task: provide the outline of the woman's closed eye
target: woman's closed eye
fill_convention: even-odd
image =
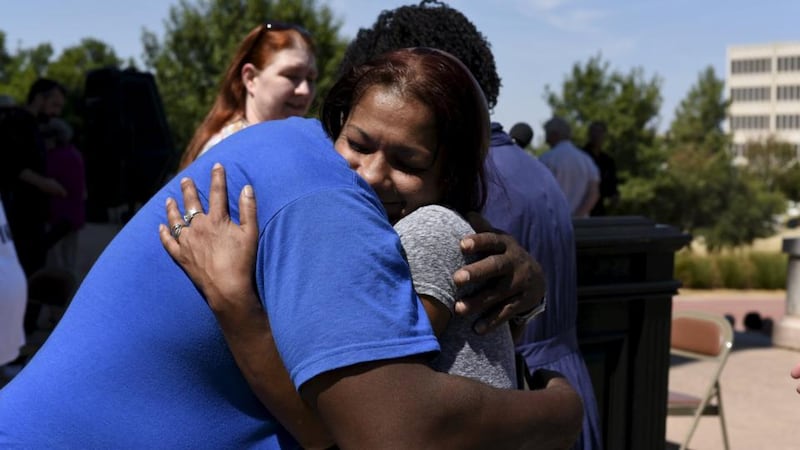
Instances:
[[[404,158],[395,158],[394,162],[391,164],[398,169],[408,174],[417,175],[421,174],[425,172],[430,168],[430,164],[423,164],[417,161],[402,159]]]
[[[375,151],[365,144],[359,141],[356,141],[352,139],[348,138],[347,143],[348,147],[353,151],[363,154],[369,154]]]
[[[402,172],[413,174],[419,174],[424,172],[429,169],[431,165],[428,161],[424,161],[412,152],[400,150],[394,150],[390,149],[384,151],[387,160],[391,167]],[[347,139],[348,147],[353,151],[365,155],[374,153],[376,151],[375,146],[349,138]]]

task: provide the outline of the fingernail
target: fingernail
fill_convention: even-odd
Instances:
[[[243,194],[245,197],[252,198],[254,197],[253,189],[251,185],[245,185],[243,189]]]
[[[474,246],[474,241],[471,239],[463,239],[460,243],[461,248],[464,250],[471,250]]]
[[[183,177],[182,179],[181,177],[180,184],[182,185],[190,181],[191,180],[187,177]]]
[[[455,306],[454,304],[454,309],[457,314],[461,314],[465,312],[467,308],[465,303],[462,301],[456,301]]]
[[[222,167],[222,165],[218,162],[217,162],[213,165],[212,169],[218,169]]]
[[[165,202],[165,206],[169,206],[171,202],[173,199],[171,197],[167,197],[166,201]]]
[[[479,320],[475,323],[473,328],[475,332],[479,334],[483,334],[487,331],[488,327],[486,321],[484,320]]]
[[[468,271],[464,270],[457,270],[454,275],[454,281],[457,283],[466,283],[470,281],[470,274]]]

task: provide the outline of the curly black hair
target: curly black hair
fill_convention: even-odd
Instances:
[[[371,28],[362,28],[348,47],[339,70],[340,75],[348,72],[352,67],[361,65],[375,57],[388,51],[410,47],[428,47],[440,49],[457,57],[471,72],[483,91],[490,111],[496,104],[501,84],[489,42],[470,20],[459,11],[438,0],[422,0],[419,5],[405,5],[392,10],[383,10]]]

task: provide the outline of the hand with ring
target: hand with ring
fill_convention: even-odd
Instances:
[[[181,223],[177,223],[173,225],[172,225],[170,229],[170,233],[173,238],[177,241],[179,238],[182,230],[185,225]]]
[[[161,225],[159,230],[161,241],[165,248],[201,291],[215,316],[237,364],[258,398],[294,436],[309,434],[331,442],[324,424],[299,396],[285,368],[272,338],[267,315],[256,292],[253,280],[259,230],[257,223],[256,204],[252,188],[246,185],[239,198],[240,224],[233,222],[228,212],[228,199],[224,168],[217,163],[212,170],[208,213],[204,214],[194,183],[188,178],[181,179],[181,188],[187,213],[182,216],[174,199],[168,199],[166,207],[169,223],[187,224],[177,228],[180,241],[172,236],[165,225]]]
[[[168,223],[173,224],[170,228],[162,224],[159,230],[162,245],[204,294],[209,305],[215,313],[245,306],[226,302],[241,297],[241,293],[253,289],[253,271],[257,246],[258,230],[255,201],[252,188],[246,185],[239,198],[240,224],[236,224],[229,215],[227,191],[224,168],[217,163],[212,170],[208,213],[204,214],[194,182],[187,177],[180,182],[186,210],[182,215],[175,200],[169,197],[166,204]],[[245,305],[251,309],[255,305]]]
[[[194,208],[187,210],[186,215],[185,213],[183,217],[185,224],[186,222],[186,227],[190,225],[192,220],[196,215],[201,214],[201,210],[193,209]]]

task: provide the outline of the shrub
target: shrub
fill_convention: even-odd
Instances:
[[[788,255],[759,252],[752,252],[750,256],[754,269],[754,283],[761,289],[784,289],[786,286],[786,274],[788,263]]]
[[[683,283],[683,287],[697,289],[725,288],[730,289],[784,289],[786,282],[786,273],[788,262],[787,255],[780,253],[753,252],[717,253],[701,255],[684,250],[676,253],[674,273],[675,278]]]
[[[752,261],[746,255],[738,254],[719,255],[716,259],[716,263],[720,277],[721,287],[733,289],[749,289],[753,287],[753,273],[754,269]]]
[[[710,259],[702,257],[686,252],[680,252],[676,257],[676,278],[682,282],[684,287],[699,289],[710,289],[716,286],[714,282],[715,274],[715,268]]]

